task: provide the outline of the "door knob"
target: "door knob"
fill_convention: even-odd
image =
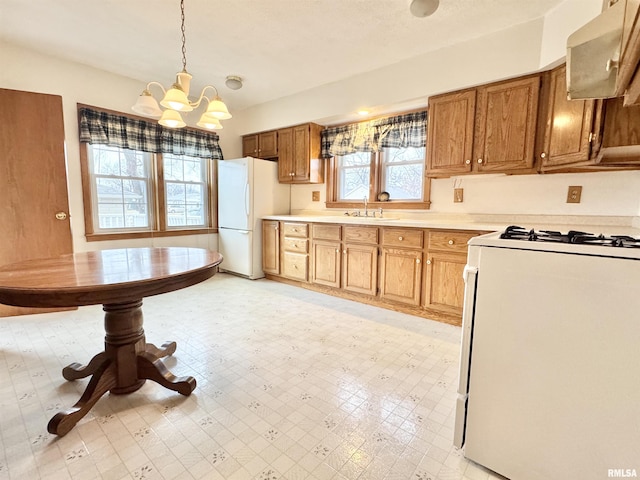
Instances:
[[[64,220],[67,218],[67,214],[65,212],[61,211],[62,212],[58,212],[55,214],[55,218],[59,220]]]

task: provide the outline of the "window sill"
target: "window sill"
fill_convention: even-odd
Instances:
[[[148,238],[169,237],[174,236],[197,235],[218,233],[218,228],[206,228],[173,230],[163,231],[143,231],[129,232],[97,233],[86,234],[85,237],[88,242],[117,240],[130,239]]]
[[[422,202],[400,201],[389,201],[385,202],[368,202],[366,206],[370,209],[376,209],[381,208],[384,210],[403,209],[408,210],[426,210],[430,208],[430,201]],[[326,208],[363,208],[363,201],[354,201],[348,202],[326,202]]]

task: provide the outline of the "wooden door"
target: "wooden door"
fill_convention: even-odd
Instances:
[[[11,90],[0,89],[0,150],[2,157],[0,164],[0,223],[2,230],[0,237],[0,265],[36,258],[46,257],[69,253],[73,251],[70,227],[64,144],[64,130],[62,108],[62,98],[58,96]],[[33,309],[0,305],[0,316],[6,316],[53,311],[50,309]]]
[[[440,311],[446,313],[461,315],[464,296],[464,286],[463,273],[466,262],[466,255],[446,253],[433,252],[427,254],[426,263],[423,302],[424,307]]]
[[[345,245],[343,249],[343,267],[342,286],[345,290],[374,296],[377,292],[377,270],[378,250],[377,246],[363,245]]]
[[[499,173],[515,171],[525,171],[533,167],[539,93],[540,87],[540,77],[536,76],[498,83],[478,88],[476,120],[476,134],[474,146],[475,156],[475,169],[480,172],[494,172]]]
[[[312,264],[311,279],[312,283],[340,288],[341,254],[340,243],[335,242],[319,241],[314,240],[312,244]]]
[[[470,172],[472,167],[476,98],[476,89],[437,96],[429,98],[427,148],[427,176],[446,176]]]
[[[262,225],[262,235],[263,241],[262,248],[263,272],[276,275],[280,274],[280,252],[279,229],[279,221],[263,220]]]
[[[545,129],[545,151],[543,152],[542,165],[543,170],[558,166],[562,166],[589,161],[591,150],[592,129],[594,120],[594,111],[596,102],[592,100],[568,100],[566,90],[566,66],[562,65],[551,72],[550,77],[550,90],[549,109]]]
[[[391,300],[411,305],[420,305],[420,297],[422,266],[422,251],[418,250],[414,250],[391,248],[382,248],[381,252],[380,291],[380,298],[387,300]]]
[[[293,128],[287,128],[278,130],[278,179],[280,183],[292,183],[293,177]]]

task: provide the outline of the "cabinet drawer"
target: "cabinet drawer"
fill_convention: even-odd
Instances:
[[[382,244],[384,245],[401,247],[422,248],[423,244],[423,231],[419,229],[395,228],[382,228]]]
[[[331,240],[340,241],[341,237],[341,227],[338,225],[316,224],[312,224],[312,238],[322,240]]]
[[[307,281],[308,259],[308,255],[304,254],[285,252],[283,256],[283,260],[282,271],[283,275],[292,279],[303,281]]]
[[[283,222],[283,230],[284,236],[290,237],[294,237],[307,238],[308,236],[308,224],[299,223]]]
[[[451,231],[431,231],[429,234],[429,250],[466,253],[467,251],[467,243],[469,239],[480,234],[481,233],[475,233]]]
[[[378,243],[378,228],[374,227],[348,226],[344,226],[344,243],[353,243],[376,244]]]
[[[284,237],[283,243],[284,251],[293,252],[304,253],[308,253],[308,240],[299,238],[290,238]]]

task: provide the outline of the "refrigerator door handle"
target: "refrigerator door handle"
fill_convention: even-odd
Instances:
[[[247,183],[246,182],[244,190],[245,206],[245,213],[248,218],[249,214],[249,184]]]

